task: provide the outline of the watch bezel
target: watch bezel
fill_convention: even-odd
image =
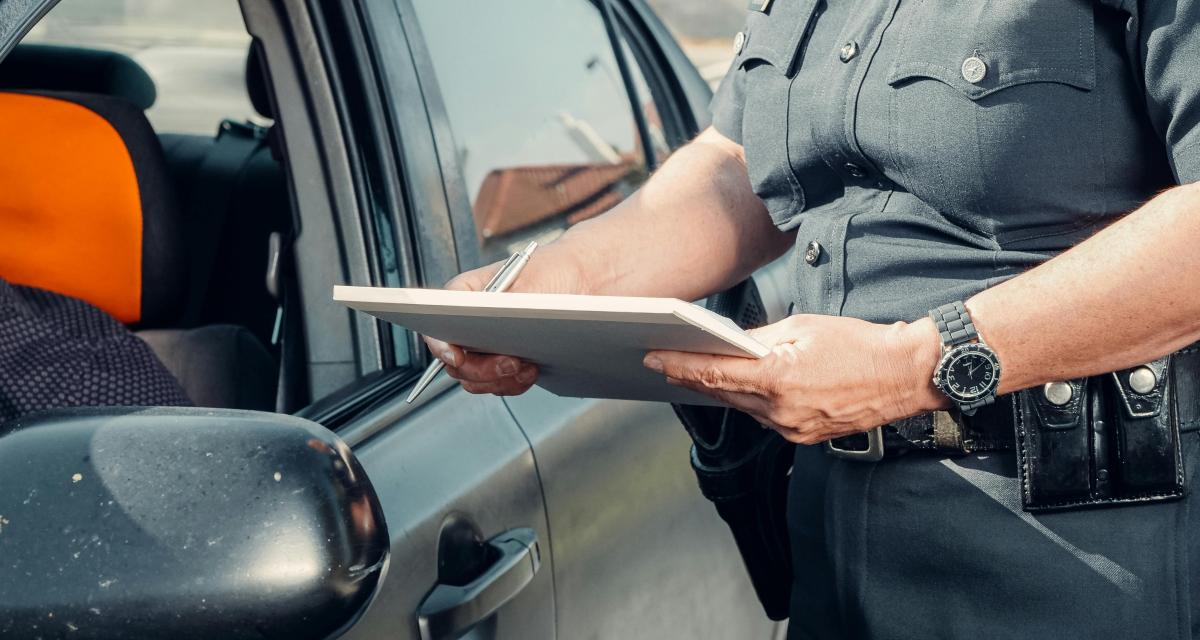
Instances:
[[[959,345],[945,351],[938,363],[933,380],[934,385],[947,396],[956,403],[969,403],[993,395],[998,387],[1001,373],[1001,365],[994,351],[984,343],[978,342]],[[967,354],[977,354],[989,360],[993,368],[994,374],[991,380],[983,390],[977,394],[965,395],[953,391],[948,379],[951,362]]]

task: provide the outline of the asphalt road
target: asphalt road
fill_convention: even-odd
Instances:
[[[715,87],[726,71],[733,57],[733,38],[745,22],[747,0],[647,0],[663,20],[706,80]]]

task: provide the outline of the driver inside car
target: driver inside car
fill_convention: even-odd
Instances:
[[[150,347],[107,313],[84,301],[42,289],[13,285],[0,278],[0,424],[42,410],[81,406],[191,406],[191,402],[178,382],[156,357]]]

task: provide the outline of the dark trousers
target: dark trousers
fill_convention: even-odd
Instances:
[[[983,453],[959,457],[914,453],[872,464],[831,459],[818,447],[797,448],[788,512],[795,571],[789,639],[910,638],[1049,638],[1053,640],[1121,638],[1200,638],[1200,510],[1194,497],[1170,503],[1032,515],[1022,511],[1013,453]],[[1195,493],[1200,455],[1200,432],[1182,434],[1189,489]]]

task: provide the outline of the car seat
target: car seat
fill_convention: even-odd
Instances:
[[[189,245],[190,274],[184,323],[190,325],[225,323],[246,327],[265,344],[277,343],[277,314],[281,301],[269,292],[264,277],[269,268],[270,236],[277,234],[283,247],[294,226],[289,188],[276,137],[277,127],[229,119],[220,123],[215,136],[165,132],[159,134],[173,183],[183,206],[185,236],[204,240]],[[245,81],[252,106],[264,119],[274,117],[266,91],[266,77],[255,47],[247,59]]]
[[[73,65],[68,59],[81,51],[66,47],[49,47],[39,51],[44,69],[57,69],[56,87],[82,86],[94,92],[23,90],[41,75],[25,72],[26,82],[13,81],[22,74],[0,69],[0,111],[0,139],[8,144],[0,160],[0,237],[0,276],[14,283],[38,287],[89,301],[140,333],[198,406],[272,410],[275,406],[277,364],[261,342],[244,328],[228,324],[177,329],[187,297],[188,261],[180,207],[166,168],[162,147],[139,103],[104,91],[145,85],[127,79],[100,87],[95,76],[73,79],[60,76],[76,69],[84,76],[95,66]],[[137,65],[118,53],[108,63],[136,76]],[[89,58],[103,52],[83,50]],[[17,61],[31,64],[29,56]]]
[[[232,324],[249,329],[280,362],[276,410],[292,412],[308,403],[301,308],[296,292],[290,247],[295,221],[279,131],[270,94],[265,61],[257,41],[251,44],[245,64],[245,86],[251,104],[260,117],[257,122],[227,119],[220,123],[216,136],[160,132],[170,174],[183,203],[185,236],[189,238],[189,284],[181,325]]]

